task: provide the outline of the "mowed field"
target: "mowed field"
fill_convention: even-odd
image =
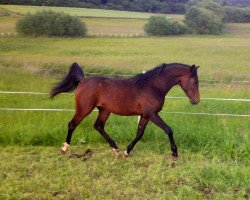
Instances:
[[[249,87],[250,51],[250,24],[227,24],[225,34],[218,36],[196,36],[137,38],[54,38],[6,37],[0,38],[0,91],[21,91],[48,92],[55,82],[67,73],[69,66],[74,62],[79,62],[88,77],[94,73],[106,75],[134,75],[164,62],[177,62],[199,65],[201,102],[195,106],[190,104],[188,98],[180,99],[171,99],[167,98],[161,116],[173,129],[180,156],[178,163],[172,161],[168,139],[162,130],[149,123],[144,135],[128,158],[114,156],[109,146],[93,127],[97,115],[94,111],[79,125],[73,136],[69,153],[61,156],[59,149],[66,137],[67,125],[74,113],[73,111],[14,111],[0,110],[0,199],[196,199],[248,199],[250,194],[250,164],[249,160],[250,144],[249,134],[250,121],[248,116],[224,116],[179,114],[170,112],[176,112],[249,115],[250,106],[248,101],[226,101],[210,100],[205,98],[250,99]],[[99,17],[95,16],[93,10],[69,8],[54,8],[71,14],[85,11],[94,14],[84,19],[92,33],[135,33],[139,30],[143,31],[142,27],[149,15],[140,13],[126,13],[126,17],[115,11],[96,11]],[[52,100],[45,94],[6,94],[0,93],[0,108],[55,108],[74,109],[74,94],[63,94]],[[134,137],[137,127],[137,116],[125,117],[111,115],[105,128],[123,152]],[[43,7],[3,6],[11,15],[2,14],[0,18],[0,32],[14,31],[15,21],[28,11],[32,12]],[[174,87],[167,96],[184,97],[184,92],[178,87]],[[72,151],[84,154],[79,158],[68,158]],[[110,12],[111,18],[108,18],[106,12]],[[218,80],[213,82],[205,80]],[[83,17],[81,14],[74,14]]]

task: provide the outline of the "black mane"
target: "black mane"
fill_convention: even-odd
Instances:
[[[141,73],[136,75],[132,78],[134,80],[134,84],[137,85],[143,85],[150,79],[154,77],[155,77],[159,76],[162,72],[163,71],[167,68],[170,68],[176,66],[176,65],[185,67],[189,67],[191,66],[179,63],[163,63],[150,70],[145,73]]]

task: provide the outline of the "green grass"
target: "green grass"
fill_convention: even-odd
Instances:
[[[250,164],[249,160],[250,146],[249,132],[250,128],[250,117],[233,117],[169,114],[163,111],[198,112],[242,114],[249,114],[249,102],[202,100],[197,106],[192,106],[187,99],[168,99],[160,115],[173,129],[176,142],[179,149],[180,158],[177,163],[172,161],[170,147],[166,134],[150,122],[142,139],[138,143],[129,158],[114,157],[108,144],[93,127],[98,112],[91,113],[77,128],[73,136],[69,153],[62,156],[59,152],[59,148],[65,140],[68,123],[75,112],[17,111],[0,111],[0,185],[0,199],[192,199],[248,199],[250,194]],[[93,72],[104,74],[135,74],[151,68],[163,62],[178,62],[201,65],[199,75],[201,79],[214,79],[229,82],[226,84],[200,85],[201,97],[242,98],[250,98],[249,84],[231,84],[230,80],[250,80],[249,67],[250,59],[249,24],[228,24],[224,36],[191,36],[156,38],[34,38],[21,37],[0,38],[0,90],[9,91],[25,91],[48,92],[54,83],[68,72],[69,66],[74,62],[79,62],[86,73]],[[74,94],[59,95],[53,101],[46,95],[34,95],[0,94],[0,107],[23,108],[67,108],[74,109]],[[111,115],[105,128],[122,151],[134,139],[137,126],[137,116],[125,117]],[[141,30],[144,21],[143,17],[135,17],[141,19],[84,18],[93,32],[118,33],[127,30],[131,32]],[[11,30],[18,15],[5,16],[0,17],[0,30]],[[68,158],[71,151],[81,153],[88,149],[92,151],[92,157]],[[178,87],[173,87],[168,96],[185,96],[183,91]],[[27,7],[9,6],[8,9],[22,9],[27,11]],[[79,12],[71,7],[68,12]]]
[[[104,34],[135,34],[140,33],[140,34],[144,33],[143,27],[144,25],[147,21],[146,19],[119,19],[97,18],[85,18],[81,19],[87,24],[89,34],[97,34],[95,33]]]
[[[171,114],[167,114],[163,111],[170,112],[181,111],[188,112],[226,113],[237,114],[249,114],[249,107],[248,102],[231,102],[204,100],[200,102],[197,106],[192,106],[187,99],[167,99],[161,115],[174,129],[178,143],[181,147],[191,151],[197,151],[201,148],[205,148],[210,151],[214,150],[219,151],[221,155],[228,157],[237,155],[244,159],[248,155],[249,149],[249,139],[247,133],[249,129],[249,118],[204,116],[205,117]],[[73,116],[73,112],[57,112],[35,111],[1,111],[2,119],[1,131],[6,134],[0,136],[0,142],[5,145],[11,144],[32,145],[55,145],[59,146],[65,138],[67,128],[67,124]],[[2,68],[0,90],[9,91],[27,91],[48,92],[55,81],[55,80],[45,74],[33,75],[29,72],[20,72],[4,68]],[[21,108],[59,108],[74,109],[74,101],[73,94],[65,95],[60,95],[53,100],[49,99],[48,95],[33,95],[1,94],[0,99],[0,107]],[[132,140],[136,131],[137,117],[121,117],[113,115],[109,120],[107,124],[107,129],[117,142],[126,143]],[[95,143],[104,142],[100,135],[94,130],[93,125],[98,113],[94,112],[86,118],[76,131],[72,144],[79,144],[83,142],[90,143]],[[200,91],[202,97],[244,98],[249,98],[249,94],[245,92],[248,88],[247,86],[229,86],[228,87],[222,86],[215,87],[201,86]],[[164,141],[166,144],[166,136],[161,131],[150,124],[143,140],[150,142],[155,142]],[[183,91],[178,87],[174,87],[169,94],[172,96],[185,96]],[[10,128],[10,121],[15,121],[14,125]],[[227,143],[222,143],[225,138],[229,138]],[[237,127],[240,122],[242,127]],[[17,79],[20,84],[16,84]]]
[[[144,136],[135,148],[132,155],[126,159],[114,157],[106,142],[93,127],[97,115],[95,111],[85,119],[77,128],[72,139],[72,146],[69,151],[83,152],[90,148],[94,153],[91,158],[86,161],[82,158],[68,158],[68,154],[63,156],[57,151],[65,139],[67,130],[67,124],[73,116],[73,112],[19,111],[0,111],[1,120],[0,129],[0,142],[2,146],[0,153],[1,199],[48,199],[52,198],[95,199],[139,199],[201,199],[205,198],[224,199],[243,199],[249,197],[249,153],[250,149],[249,128],[249,118],[231,117],[197,116],[170,114],[160,113],[164,120],[173,128],[175,140],[179,148],[180,160],[177,165],[171,161],[169,143],[167,137],[161,130],[150,123],[147,128]],[[37,67],[36,62],[21,63],[17,60],[1,67],[0,82],[0,90],[13,91],[38,91],[47,92],[59,76],[58,72],[61,76],[68,66],[51,64],[43,68]],[[47,95],[30,95],[0,94],[0,107],[27,108],[74,108],[74,98],[72,94],[58,96],[52,102]],[[249,102],[224,102],[203,100],[196,106],[189,105],[188,99],[175,100],[169,98],[164,107],[163,111],[175,111],[249,114]],[[112,115],[107,123],[106,130],[117,143],[121,150],[125,150],[126,146],[133,140],[136,131],[137,117],[123,117]],[[240,86],[230,85],[219,85],[215,86],[200,86],[201,97],[249,98],[247,85]],[[176,96],[184,96],[183,91],[177,87],[172,89],[169,95]],[[25,49],[31,55],[35,48],[31,45]],[[115,68],[108,72],[114,73]],[[28,45],[25,41],[24,45]]]
[[[151,68],[163,62],[179,62],[189,64],[196,64],[202,66],[199,70],[200,78],[205,79],[228,80],[250,80],[249,67],[250,42],[243,37],[209,36],[184,36],[182,37],[150,38],[125,38],[121,39],[113,38],[85,38],[81,39],[59,38],[1,38],[0,43],[1,48],[0,51],[1,55],[0,62],[3,66],[8,66],[19,65],[30,70],[39,68],[46,71],[59,71],[63,69],[65,74],[72,62],[78,62],[84,67],[86,71],[104,71],[107,69],[115,71],[120,71],[125,74],[130,73],[138,73]]]
[[[88,199],[203,199],[207,198],[218,199],[247,199],[249,196],[249,171],[244,163],[236,161],[224,160],[218,155],[212,158],[208,158],[198,153],[193,153],[181,151],[183,155],[178,163],[173,163],[169,158],[164,156],[160,153],[150,149],[144,150],[149,147],[146,143],[138,146],[138,152],[128,158],[124,158],[112,156],[111,151],[104,145],[84,145],[72,147],[73,151],[83,152],[89,149],[93,152],[91,157],[86,160],[83,158],[69,158],[68,155],[63,156],[59,154],[58,148],[52,147],[25,147],[9,146],[0,150],[1,157],[0,164],[1,181],[0,194],[1,199]]]

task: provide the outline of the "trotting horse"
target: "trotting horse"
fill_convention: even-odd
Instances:
[[[61,150],[63,153],[66,152],[70,144],[72,133],[80,122],[97,107],[99,111],[98,117],[94,125],[94,127],[107,141],[112,148],[115,154],[119,153],[118,147],[112,138],[108,135],[104,129],[105,123],[111,113],[124,116],[139,115],[140,119],[136,136],[134,140],[129,145],[123,155],[127,157],[136,144],[142,137],[149,120],[165,131],[169,138],[172,152],[172,158],[176,161],[178,157],[177,148],[173,136],[172,130],[161,118],[158,114],[162,109],[166,95],[171,88],[176,85],[180,85],[183,90],[190,100],[190,104],[197,104],[200,100],[198,85],[198,78],[197,71],[198,67],[194,65],[191,66],[179,63],[164,64],[164,63],[143,74],[139,74],[130,78],[118,78],[102,77],[102,76],[86,78],[82,70],[77,63],[73,63],[67,76],[51,90],[51,96],[52,98],[58,94],[64,92],[68,92],[75,89],[75,115],[68,125],[68,132],[66,140]]]

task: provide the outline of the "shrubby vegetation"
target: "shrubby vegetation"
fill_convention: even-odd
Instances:
[[[222,32],[223,28],[223,23],[221,19],[215,13],[211,11],[206,9],[193,6],[188,9],[185,16],[185,21],[186,25],[192,29],[195,33],[202,34],[219,34]]]
[[[189,7],[185,15],[185,25],[172,21],[168,20],[164,17],[154,16],[150,18],[148,22],[144,27],[145,32],[150,35],[160,35],[158,36],[183,34],[193,32],[199,34],[218,34],[222,33],[224,25],[225,12],[223,8],[220,4],[213,1],[200,1],[196,0],[194,5],[190,2],[192,6]]]
[[[226,6],[225,9],[225,21],[228,22],[245,23],[250,23],[250,8],[248,7],[249,8],[244,8],[230,7]]]
[[[151,16],[149,20],[144,26],[144,31],[149,35],[164,36],[169,35],[173,35],[184,34],[188,32],[188,30],[186,26],[175,21],[170,20],[163,16]]]
[[[11,15],[8,11],[0,9],[0,17],[6,16],[10,16]]]
[[[250,1],[248,0],[218,0],[222,5],[227,6],[250,6]]]
[[[214,1],[210,1],[212,0],[208,1],[201,1],[196,4],[197,7],[203,8],[207,10],[209,10],[213,12],[219,17],[220,17],[221,20],[224,20],[225,15],[225,11],[223,7],[218,3]]]
[[[29,14],[22,19],[17,22],[16,26],[17,32],[25,35],[40,36],[64,36],[77,37],[86,35],[87,30],[86,27],[85,23],[83,23],[78,17],[67,15],[69,14],[55,12],[51,11],[43,11],[33,14]]]
[[[213,1],[199,1],[199,2],[188,8],[188,9],[185,15],[185,21],[186,25],[192,29],[194,33],[203,34],[218,34],[222,33],[223,28],[224,24],[224,18],[225,16],[223,7],[220,4]]]

